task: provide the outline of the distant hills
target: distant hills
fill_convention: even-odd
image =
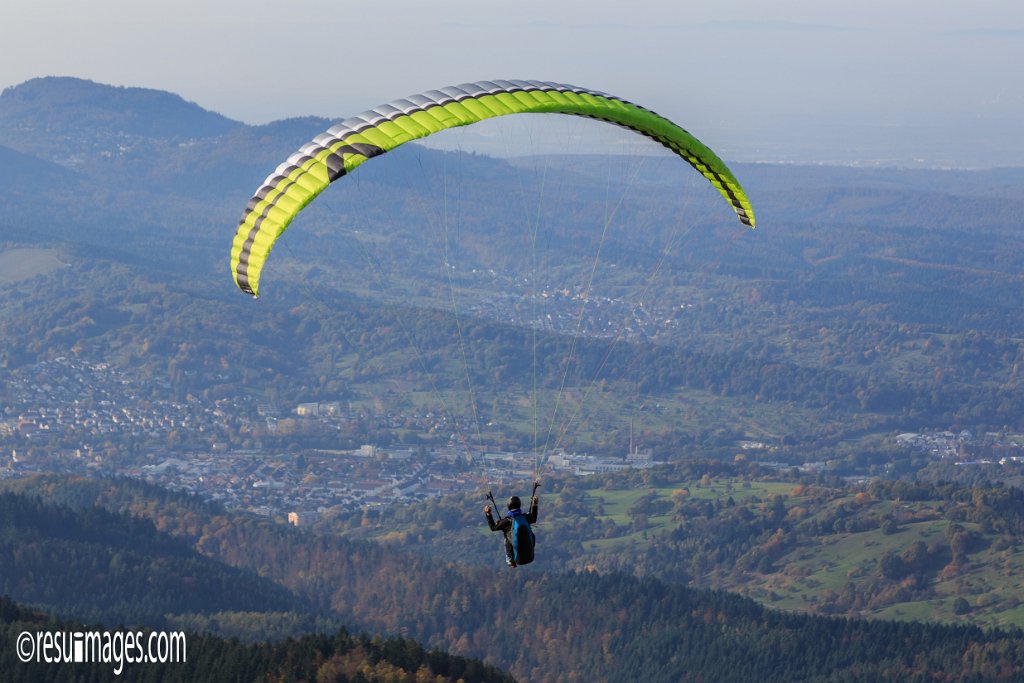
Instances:
[[[133,312],[133,330],[109,330],[78,345],[122,358],[142,338],[173,331],[207,335],[194,341],[216,351],[188,359],[190,381],[195,364],[218,376],[222,358],[232,359],[225,384],[261,394],[336,400],[342,376],[378,382],[366,393],[379,393],[383,382],[408,373],[424,389],[422,368],[404,367],[409,354],[367,359],[412,337],[383,322],[389,315],[359,313],[357,322],[380,322],[354,338],[381,338],[368,356],[340,342],[355,328],[337,312],[357,298],[388,312],[398,304],[467,314],[514,325],[533,313],[527,282],[564,294],[564,326],[547,331],[569,335],[577,318],[611,332],[647,325],[667,354],[654,370],[628,374],[630,363],[605,365],[605,379],[625,382],[608,392],[606,414],[620,416],[648,402],[635,392],[651,392],[665,409],[650,428],[658,435],[673,433],[670,444],[709,443],[716,432],[770,439],[829,442],[846,434],[956,424],[1022,427],[1015,336],[1024,323],[1024,252],[1015,248],[1018,217],[1024,210],[1024,169],[938,172],[745,164],[736,170],[758,208],[759,230],[736,232],[713,189],[679,160],[573,155],[571,140],[561,155],[505,160],[407,145],[361,168],[309,206],[272,255],[262,304],[304,319],[295,329],[321,329],[320,335],[282,334],[260,367],[290,366],[304,377],[283,376],[274,388],[239,378],[256,376],[240,360],[267,337],[238,331],[264,323],[231,284],[227,273],[230,239],[249,196],[286,156],[331,124],[311,116],[248,127],[166,93],[51,77],[8,88],[0,98],[0,172],[11,191],[0,194],[0,232],[8,244],[63,249],[72,265],[58,282],[11,299],[7,332],[25,361],[68,352],[50,345],[53,329],[75,329],[80,321],[66,303],[106,298],[105,306]],[[458,386],[468,374],[480,390],[508,394],[494,378],[522,377],[531,355],[527,338],[497,340],[488,321],[473,336],[478,367],[449,375],[442,384]],[[437,325],[422,324],[430,341],[420,344],[434,367],[445,367],[460,335],[436,336]],[[60,308],[68,318],[55,328],[41,329],[21,309]],[[193,312],[166,302],[223,300],[232,312],[214,316],[210,305]],[[98,265],[112,261],[130,267],[115,286]],[[167,359],[149,353],[146,372],[165,377]],[[585,316],[576,305],[591,271],[595,275]],[[616,315],[600,312],[598,301],[620,301]],[[575,377],[594,377],[595,368],[580,368]],[[606,356],[599,340],[588,357]],[[177,391],[202,391],[202,382]]]
[[[283,156],[327,126],[327,121],[311,117],[294,119],[251,127],[205,109],[174,94],[151,89],[116,87],[75,78],[51,77],[34,79],[4,90],[0,97],[0,146],[74,170],[93,182],[92,199],[124,190],[180,195],[227,193],[242,195],[252,190]],[[40,167],[9,156],[0,156],[0,174],[19,177],[23,184],[36,186],[38,196],[57,194],[68,177],[58,177]]]
[[[94,136],[151,138],[169,140],[192,140],[219,136],[240,128],[244,125],[209,111],[174,94],[153,89],[109,86],[82,79],[65,77],[46,77],[33,79],[0,92],[0,136],[5,144],[18,143],[27,148],[58,150],[62,144],[86,137]]]
[[[208,200],[222,197],[241,203],[286,156],[331,125],[331,120],[317,117],[296,117],[251,127],[209,111],[174,94],[150,89],[117,87],[74,78],[50,77],[34,79],[4,90],[0,96],[0,144],[27,157],[0,156],[0,173],[19,176],[25,184],[35,184],[42,195],[57,179],[25,161],[33,157],[80,171],[108,192],[111,188],[187,196],[201,195]],[[371,165],[359,174],[365,181],[404,185],[422,177],[421,157],[379,172]],[[472,170],[452,168],[452,173],[493,178],[503,164],[484,157],[470,162]],[[441,166],[436,160],[454,155],[417,148],[417,156],[426,158],[429,171]],[[399,149],[388,157],[410,159],[409,150]]]
[[[225,220],[236,218],[249,194],[288,154],[332,124],[332,120],[305,116],[252,127],[205,109],[174,94],[146,88],[116,87],[67,76],[32,79],[0,92],[0,146],[77,171],[95,183],[92,201],[102,197],[113,209],[124,200],[110,203],[110,193],[133,192],[132,202],[140,201],[139,191],[205,201],[206,212],[229,207]],[[1000,218],[1021,211],[1020,185],[1024,169],[1002,169],[987,171],[915,171],[747,164],[736,167],[767,226],[783,221],[871,224],[879,212],[898,206],[909,224],[951,228],[950,220],[968,212],[984,222],[992,213],[980,205],[986,201],[1001,202],[1007,209],[996,213]],[[515,159],[511,165],[491,158],[427,150],[416,145],[387,154],[389,162],[369,164],[358,172],[360,185],[398,187],[420,194],[439,185],[433,178],[447,176],[450,186],[464,192],[483,182],[501,183],[521,190],[538,180],[528,180],[525,170],[550,168],[552,177],[573,177],[573,183],[587,188],[588,200],[598,200],[609,180],[607,158],[573,156],[571,143],[548,159]],[[714,197],[686,187],[695,180],[685,165],[640,164],[636,171],[635,202],[642,204],[685,190],[690,197],[686,205],[691,218],[703,222]],[[60,193],[60,185],[71,179],[0,151],[0,177],[16,176],[22,184],[39,187],[40,196]],[[347,198],[351,193],[341,187],[330,194]],[[377,208],[396,218],[384,201]],[[562,186],[564,180],[552,180],[551,187]]]

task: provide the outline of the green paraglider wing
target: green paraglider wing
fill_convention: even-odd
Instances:
[[[731,205],[743,224],[754,227],[753,208],[735,177],[723,162],[708,148],[680,126],[648,110],[614,96],[569,85],[535,81],[484,81],[420,93],[383,105],[335,125],[290,156],[269,177],[250,200],[238,226],[231,251],[231,270],[238,288],[256,297],[261,273],[272,246],[296,215],[332,182],[355,169],[359,165],[402,144],[450,128],[467,125],[498,116],[521,113],[555,113],[592,118],[625,127],[654,140],[678,154],[713,184]]]

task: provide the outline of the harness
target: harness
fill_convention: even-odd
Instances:
[[[534,558],[535,535],[527,519],[527,515],[519,508],[509,511],[509,516],[512,520],[512,527],[511,531],[513,554],[513,558],[517,565],[530,564]]]

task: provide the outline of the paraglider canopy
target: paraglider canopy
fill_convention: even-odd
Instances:
[[[484,81],[428,91],[382,105],[337,124],[291,155],[267,178],[248,203],[237,228],[231,252],[231,268],[234,281],[241,290],[257,297],[262,269],[275,242],[299,212],[333,181],[353,171],[360,164],[403,144],[446,129],[468,125],[499,116],[522,113],[552,113],[586,117],[625,127],[660,143],[691,165],[721,193],[744,225],[755,227],[754,212],[739,182],[717,155],[679,125],[642,107],[611,95],[566,84],[519,80],[513,81]]]

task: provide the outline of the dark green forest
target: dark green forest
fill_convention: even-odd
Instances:
[[[381,683],[399,681],[415,681],[480,683],[513,681],[510,676],[480,662],[424,649],[410,640],[352,635],[342,629],[327,635],[309,635],[276,643],[248,644],[197,633],[186,633],[185,660],[161,664],[46,662],[21,662],[14,647],[5,647],[0,654],[0,668],[4,673],[4,680],[14,683],[44,681],[100,681],[104,680],[217,682],[230,681],[330,681],[334,683]],[[13,645],[20,633],[59,632],[64,633],[99,629],[93,624],[66,621],[20,605],[3,595],[0,599],[0,642]]]
[[[4,493],[0,495],[0,594],[17,595],[19,600],[84,621],[114,624],[127,618],[154,627],[165,626],[169,615],[197,612],[279,612],[307,610],[308,605],[279,586],[248,571],[232,569],[199,554],[183,540],[157,531],[150,519],[114,514],[98,506],[77,509],[48,505],[27,496]]]

